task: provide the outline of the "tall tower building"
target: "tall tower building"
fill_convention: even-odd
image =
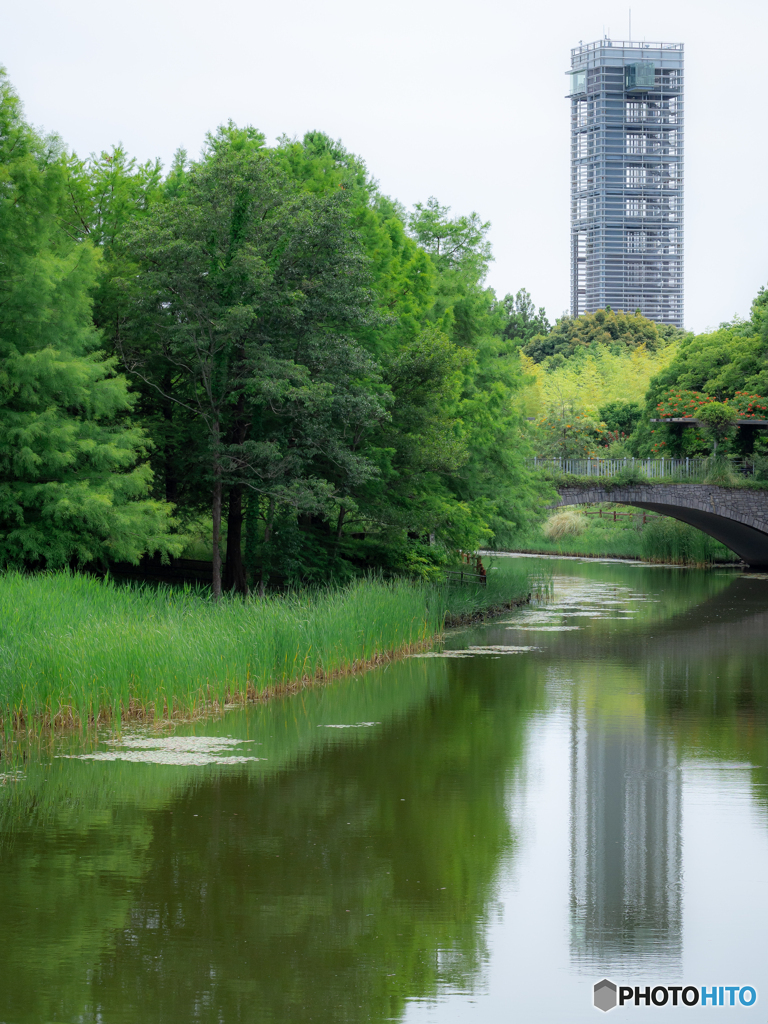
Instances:
[[[571,114],[571,306],[574,316],[606,307],[640,313],[659,323],[683,327],[683,44],[624,42],[605,40],[576,46],[571,52],[570,90]]]

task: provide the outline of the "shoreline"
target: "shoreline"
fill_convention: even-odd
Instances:
[[[631,564],[639,564],[651,566],[673,566],[677,568],[729,568],[747,566],[743,561],[736,561],[705,563],[680,563],[663,560],[654,561],[643,559],[638,556],[616,556],[590,553],[584,554],[575,552],[559,553],[531,550],[501,551],[484,550],[480,552],[481,556],[496,557],[532,557],[558,559],[570,558],[589,559]]]
[[[224,715],[227,711],[265,703],[274,699],[297,694],[306,689],[327,685],[343,678],[354,677],[428,649],[443,639],[446,630],[469,624],[479,624],[530,603],[531,593],[501,604],[462,613],[446,613],[442,626],[436,631],[417,640],[381,651],[367,658],[355,659],[331,669],[318,668],[314,673],[275,682],[259,688],[249,679],[238,689],[226,691],[222,699],[210,696],[211,684],[201,687],[198,701],[186,707],[164,700],[160,707],[154,700],[144,704],[131,699],[126,707],[117,711],[107,706],[86,717],[79,715],[71,705],[62,707],[54,714],[12,716],[10,731],[4,739],[13,741],[45,735],[52,737],[77,730],[83,732],[102,727],[120,729],[123,724],[157,725],[195,721]]]

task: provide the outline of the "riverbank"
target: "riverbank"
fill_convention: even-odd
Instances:
[[[3,624],[3,657],[0,663],[0,721],[4,730],[61,727],[117,720],[193,717],[362,670],[432,643],[446,625],[468,620],[467,616],[488,616],[525,600],[530,590],[528,569],[503,563],[490,569],[487,587],[452,587],[405,581],[360,580],[343,587],[258,599],[225,599],[216,605],[199,592],[178,589],[123,586],[89,577],[60,574],[28,576],[12,572],[0,577],[0,620]]]
[[[599,509],[598,505],[591,509],[592,514],[584,518],[584,528],[580,533],[567,535],[554,539],[548,538],[539,526],[513,538],[508,550],[523,553],[603,558],[608,557],[657,563],[704,567],[715,564],[734,562],[738,558],[732,551],[702,532],[668,517],[658,516],[644,521],[642,512],[630,516],[623,507],[616,505],[616,509],[622,512],[615,522],[612,517],[613,507],[605,506],[603,518],[595,514]]]

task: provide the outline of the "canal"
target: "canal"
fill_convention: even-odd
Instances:
[[[410,1024],[585,1021],[601,1019],[592,1004],[593,985],[604,977],[621,986],[753,986],[759,997],[752,1008],[722,1006],[717,1019],[765,1019],[768,996],[768,578],[727,569],[709,572],[564,558],[535,563],[553,579],[552,598],[486,625],[451,632],[437,649],[350,680],[177,728],[32,743],[0,763],[0,1021],[9,1024],[49,1022],[279,1024],[400,1021]],[[682,1010],[668,1005],[647,1010],[655,1020],[676,1020]],[[710,1011],[699,1004],[683,1011],[690,1020]],[[616,1017],[641,1011],[618,1007]]]

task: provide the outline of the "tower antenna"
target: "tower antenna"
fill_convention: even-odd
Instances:
[[[629,8],[629,42],[631,43],[632,39],[631,30],[631,8]]]

